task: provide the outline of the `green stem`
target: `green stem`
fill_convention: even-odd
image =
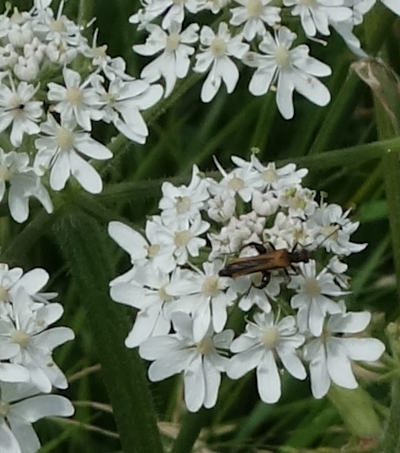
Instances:
[[[304,166],[313,170],[326,170],[337,167],[350,168],[348,167],[356,166],[371,160],[380,159],[386,150],[395,147],[400,147],[400,137],[397,138],[370,143],[342,149],[334,150],[321,154],[277,161],[278,166],[293,162],[300,166]],[[120,183],[107,186],[103,192],[96,196],[100,199],[107,203],[117,201],[131,200],[133,196],[143,198],[152,198],[160,196],[160,187],[163,182],[167,180],[175,184],[181,184],[187,182],[187,177],[175,177],[166,179],[165,178],[149,181],[140,181],[128,183]],[[210,173],[209,176],[215,176],[217,173]]]
[[[392,381],[391,402],[390,413],[388,421],[386,426],[384,432],[381,444],[382,450],[381,448],[382,453],[398,453],[400,446],[400,379],[398,378]]]
[[[65,216],[59,224],[57,238],[70,268],[71,275],[79,289],[80,301],[87,309],[89,327],[93,333],[105,383],[113,409],[113,412],[120,436],[122,446],[124,453],[162,453],[163,450],[156,422],[156,418],[142,362],[136,351],[127,349],[124,344],[125,337],[130,328],[128,318],[124,314],[123,308],[112,302],[108,296],[108,283],[113,275],[106,247],[107,240],[95,221],[87,215],[78,213]]]
[[[314,154],[322,152],[328,149],[333,138],[345,120],[347,122],[359,98],[360,89],[362,89],[362,84],[360,79],[355,73],[351,72],[337,95],[328,112],[315,140],[310,149],[309,153]],[[367,50],[370,55],[375,55],[382,45],[387,37],[387,33],[383,33],[382,30],[387,30],[390,26],[394,19],[394,15],[389,12],[383,5],[377,4],[372,13],[366,17],[365,25],[365,29],[367,33]]]
[[[395,268],[398,295],[400,303],[400,176],[399,151],[400,147],[396,147],[396,151],[391,150],[386,153],[383,159],[383,169],[387,202],[388,206],[389,218],[392,241],[392,246]]]
[[[373,406],[373,400],[369,394],[359,386],[357,389],[351,390],[332,385],[329,391],[328,396],[333,405],[336,407],[348,429],[354,435],[362,438],[369,437],[377,437],[381,432],[380,423]]]
[[[197,439],[202,428],[207,425],[210,419],[212,412],[211,410],[207,410],[203,408],[196,413],[187,413],[182,424],[177,438],[170,452],[171,453],[188,453],[192,451],[193,446]]]

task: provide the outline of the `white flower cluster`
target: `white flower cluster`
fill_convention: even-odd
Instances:
[[[353,30],[355,26],[361,24],[364,16],[375,4],[376,0],[284,0],[277,2],[273,0],[145,0],[141,9],[129,19],[140,29],[145,29],[149,34],[145,44],[133,46],[134,51],[145,56],[158,56],[143,68],[141,76],[150,82],[155,82],[161,78],[165,80],[165,97],[170,94],[177,80],[187,76],[191,62],[190,57],[194,55],[195,61],[193,72],[208,73],[201,90],[201,98],[204,103],[213,100],[223,81],[229,94],[234,90],[239,78],[238,62],[256,69],[249,84],[249,92],[257,97],[272,90],[276,91],[277,107],[284,118],[289,119],[294,115],[293,92],[296,91],[317,105],[324,106],[330,102],[329,90],[317,79],[332,74],[329,66],[309,56],[309,47],[304,44],[292,47],[297,36],[288,27],[293,25],[293,16],[299,18],[305,37],[315,42],[324,42],[333,29],[340,34],[350,48],[359,56],[366,56]],[[193,15],[201,12],[203,21],[205,12],[222,15],[217,30],[205,25],[200,28]],[[385,5],[400,15],[400,4],[398,0],[381,0]],[[229,15],[229,23],[222,21]],[[259,52],[249,51],[258,48]],[[209,22],[216,22],[211,17]],[[324,41],[316,36],[321,35]]]
[[[24,274],[21,268],[10,268],[5,264],[0,264],[0,450],[9,453],[17,453],[36,452],[40,447],[39,440],[31,424],[46,416],[71,416],[75,410],[67,398],[57,395],[49,395],[53,387],[60,389],[67,389],[67,381],[63,373],[54,362],[52,356],[53,349],[74,338],[73,330],[65,327],[47,328],[62,316],[63,308],[59,303],[49,302],[58,294],[41,292],[49,277],[45,270],[37,268]]]
[[[159,204],[160,214],[148,220],[143,234],[119,222],[109,223],[109,234],[131,257],[132,269],[110,282],[110,295],[116,301],[133,307],[138,311],[133,327],[126,340],[126,347],[138,347],[141,357],[153,361],[148,370],[151,381],[158,381],[183,371],[186,404],[189,410],[196,411],[202,406],[212,407],[216,401],[222,372],[235,380],[252,369],[256,369],[259,395],[264,402],[275,403],[281,396],[281,373],[284,369],[296,379],[306,379],[308,366],[313,396],[320,398],[326,394],[332,382],[346,388],[355,388],[357,384],[351,366],[353,360],[375,361],[383,354],[384,346],[379,340],[359,335],[369,323],[371,317],[369,312],[347,312],[344,299],[349,290],[347,267],[340,259],[363,249],[366,245],[350,242],[350,235],[359,227],[339,205],[326,203],[317,193],[303,186],[301,181],[308,171],[289,164],[277,169],[273,162],[265,166],[253,154],[249,162],[233,156],[234,169],[228,173],[216,162],[222,177],[218,180],[204,177],[194,165],[190,185],[177,187],[166,181],[162,186],[163,196]],[[245,329],[234,339],[234,332],[226,327],[233,312],[242,314]]]
[[[62,14],[62,3],[56,15],[50,7],[51,1],[36,0],[34,6],[30,11],[24,12],[6,10],[0,17],[0,133],[5,132],[9,138],[9,149],[0,150],[0,202],[4,197],[7,186],[9,207],[12,217],[19,222],[25,221],[29,213],[29,197],[36,197],[48,212],[52,212],[52,203],[46,188],[48,178],[51,190],[60,191],[72,175],[87,192],[96,193],[102,191],[102,180],[90,161],[110,159],[112,152],[92,137],[92,123],[99,121],[112,123],[119,132],[137,143],[144,143],[149,132],[140,112],[152,106],[161,98],[163,90],[161,85],[151,85],[146,81],[134,78],[125,73],[125,61],[121,58],[112,58],[106,54],[106,46],[96,46],[96,32],[93,42],[89,43],[83,34],[85,30]]]

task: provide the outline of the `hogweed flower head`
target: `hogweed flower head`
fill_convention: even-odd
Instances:
[[[279,111],[286,120],[294,116],[292,94],[296,91],[318,106],[326,106],[330,100],[329,90],[318,79],[332,74],[329,66],[309,55],[309,48],[301,37],[301,45],[291,47],[297,37],[293,31],[303,27],[306,40],[325,45],[329,44],[332,29],[337,32],[355,55],[362,58],[368,57],[354,29],[363,22],[364,15],[374,6],[377,0],[284,0],[278,3],[267,0],[161,0],[145,0],[138,11],[130,17],[130,22],[138,25],[139,30],[145,29],[149,34],[145,43],[133,46],[134,51],[149,56],[164,51],[143,68],[141,76],[150,81],[165,78],[165,96],[170,95],[178,78],[188,77],[191,63],[194,72],[207,74],[201,90],[201,101],[208,103],[214,98],[224,81],[227,93],[232,93],[237,85],[244,64],[256,68],[249,86],[249,92],[257,97],[271,91],[277,91],[276,101]],[[397,0],[382,0],[383,4],[400,16],[400,7]],[[201,29],[199,44],[193,32],[190,40],[184,41],[184,34]],[[183,21],[187,28],[181,33]],[[258,47],[262,53],[253,52]],[[215,20],[215,14],[220,16]]]
[[[352,341],[348,334],[362,331],[368,323],[363,321],[348,330],[347,320],[369,317],[369,313],[346,313],[343,299],[350,291],[347,265],[341,259],[364,249],[365,245],[352,242],[350,238],[359,225],[338,204],[330,204],[315,191],[303,186],[302,180],[308,171],[290,164],[278,169],[273,162],[265,165],[254,154],[249,161],[233,156],[234,169],[227,171],[216,161],[220,177],[204,177],[195,165],[189,185],[173,186],[169,181],[162,185],[163,195],[159,203],[160,213],[147,220],[144,235],[118,221],[109,223],[109,235],[131,255],[132,268],[110,283],[110,294],[115,301],[135,307],[137,312],[133,327],[126,340],[127,347],[138,347],[142,357],[154,361],[149,370],[149,379],[157,381],[177,373],[184,373],[186,405],[192,411],[215,404],[222,372],[235,380],[256,368],[258,390],[262,400],[271,403],[277,401],[281,395],[280,374],[285,370],[296,379],[305,379],[309,367],[313,394],[318,398],[324,395],[332,381],[347,388],[356,382],[349,369],[352,360],[377,360],[385,348],[379,340],[369,339],[375,353],[363,354],[369,340]],[[214,339],[229,335],[225,329],[233,313],[244,318],[245,332],[236,332],[237,338],[225,345],[223,365],[214,355],[214,370],[208,362],[208,351],[215,351]],[[321,368],[332,361],[345,368],[347,379],[340,380],[331,370],[331,365]],[[329,339],[341,331],[340,340]],[[340,359],[331,355],[340,348]]]
[[[62,190],[70,176],[75,177],[83,188],[93,194],[102,191],[102,180],[92,164],[94,160],[110,159],[113,153],[95,139],[92,125],[96,122],[112,123],[119,132],[137,143],[145,143],[148,133],[141,111],[154,105],[162,96],[162,87],[143,80],[137,80],[125,72],[125,63],[120,57],[114,58],[108,57],[105,46],[97,46],[97,32],[91,44],[84,35],[88,30],[63,15],[63,1],[55,14],[51,7],[51,1],[35,1],[32,9],[21,13],[16,8],[11,12],[8,8],[0,17],[0,130],[15,149],[2,156],[6,162],[2,163],[1,179],[3,197],[5,184],[9,186],[9,206],[12,217],[19,222],[25,221],[29,214],[28,203],[30,197],[36,197],[49,213],[53,209],[46,187],[48,182],[51,190]]]
[[[0,264],[0,434],[0,450],[18,453],[26,451],[37,451],[40,447],[40,442],[32,426],[35,421],[47,416],[71,416],[75,410],[68,398],[58,395],[50,395],[52,388],[65,389],[67,385],[67,380],[52,358],[53,349],[74,338],[74,332],[66,327],[49,327],[63,315],[63,305],[51,301],[58,294],[41,292],[50,277],[44,269],[37,268],[25,273],[21,268],[9,268],[7,264]]]

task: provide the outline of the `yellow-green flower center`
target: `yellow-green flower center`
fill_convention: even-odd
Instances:
[[[9,300],[9,292],[7,288],[3,286],[0,286],[0,301],[4,302],[8,302]]]
[[[212,42],[211,46],[211,50],[214,55],[214,56],[219,57],[223,56],[225,54],[226,50],[226,45],[225,41],[221,38],[220,37],[216,37]]]
[[[185,231],[180,231],[175,233],[174,241],[176,246],[181,248],[186,246],[191,239],[192,237],[191,233],[187,230],[183,230]]]
[[[215,296],[218,292],[219,291],[218,284],[219,278],[215,275],[211,275],[213,276],[207,276],[204,281],[202,287],[202,292],[205,296],[210,297]]]
[[[178,47],[180,43],[180,35],[177,33],[172,33],[167,37],[166,44],[166,50],[170,52],[171,52],[175,51]]]
[[[169,295],[166,290],[165,286],[161,286],[163,287],[159,288],[158,293],[160,300],[166,302],[172,300],[173,296]]]
[[[0,180],[5,182],[10,180],[13,174],[13,172],[5,165],[0,165]]]
[[[338,237],[338,231],[339,229],[337,225],[327,225],[322,228],[321,233],[327,238],[332,238],[332,240],[336,240]]]
[[[30,336],[25,332],[21,330],[15,330],[11,335],[11,340],[15,343],[19,345],[24,348],[24,347],[28,346],[28,345],[30,341]]]
[[[158,254],[160,249],[160,245],[158,244],[153,244],[149,246],[147,246],[147,251],[148,257],[153,258]]]
[[[58,146],[63,150],[67,150],[71,148],[72,148],[73,142],[73,134],[67,129],[63,127],[60,127],[57,132],[56,137]]]
[[[321,293],[321,289],[320,285],[318,281],[315,277],[312,277],[305,280],[303,289],[305,294],[306,294],[311,297],[316,297],[320,295]]]
[[[275,53],[275,59],[278,65],[284,68],[288,66],[289,64],[290,58],[290,54],[289,50],[286,47],[280,46],[276,48]]]
[[[249,17],[258,17],[262,14],[264,6],[263,5],[261,0],[248,0],[246,7]]]
[[[10,406],[8,402],[4,401],[0,401],[0,417],[4,418],[8,415],[10,408]]]
[[[261,340],[265,347],[269,349],[271,349],[275,348],[278,344],[280,339],[280,335],[279,330],[277,327],[273,326],[274,327],[270,327],[266,328],[262,335],[262,336]]]
[[[243,188],[244,186],[244,182],[241,178],[235,177],[234,177],[229,181],[228,185],[231,190],[237,191]]]
[[[190,209],[191,203],[191,201],[189,197],[185,196],[181,197],[180,196],[176,197],[176,207],[178,214],[182,214],[186,212]]]
[[[56,32],[62,33],[66,31],[66,28],[64,23],[62,19],[59,19],[51,21],[50,27],[51,29],[52,30]]]
[[[71,87],[67,89],[66,96],[67,100],[72,104],[76,106],[77,105],[81,104],[82,100],[82,93],[79,87]]]
[[[199,353],[204,354],[204,355],[210,352],[213,348],[213,343],[211,338],[207,337],[196,344],[196,347]]]
[[[262,176],[263,180],[267,183],[273,183],[277,181],[278,180],[278,176],[275,170],[271,168],[267,168],[267,169],[263,171]]]

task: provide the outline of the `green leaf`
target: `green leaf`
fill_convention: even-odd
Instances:
[[[77,213],[67,215],[59,222],[57,236],[70,269],[71,274],[79,290],[80,298],[79,303],[84,304],[88,313],[88,325],[96,342],[98,357],[101,364],[104,380],[111,402],[124,453],[162,453],[162,447],[156,423],[156,418],[142,362],[136,351],[127,349],[124,344],[124,340],[130,328],[128,319],[124,314],[123,306],[119,306],[108,297],[108,283],[113,276],[110,257],[105,246],[107,239],[93,219],[85,214]]]

